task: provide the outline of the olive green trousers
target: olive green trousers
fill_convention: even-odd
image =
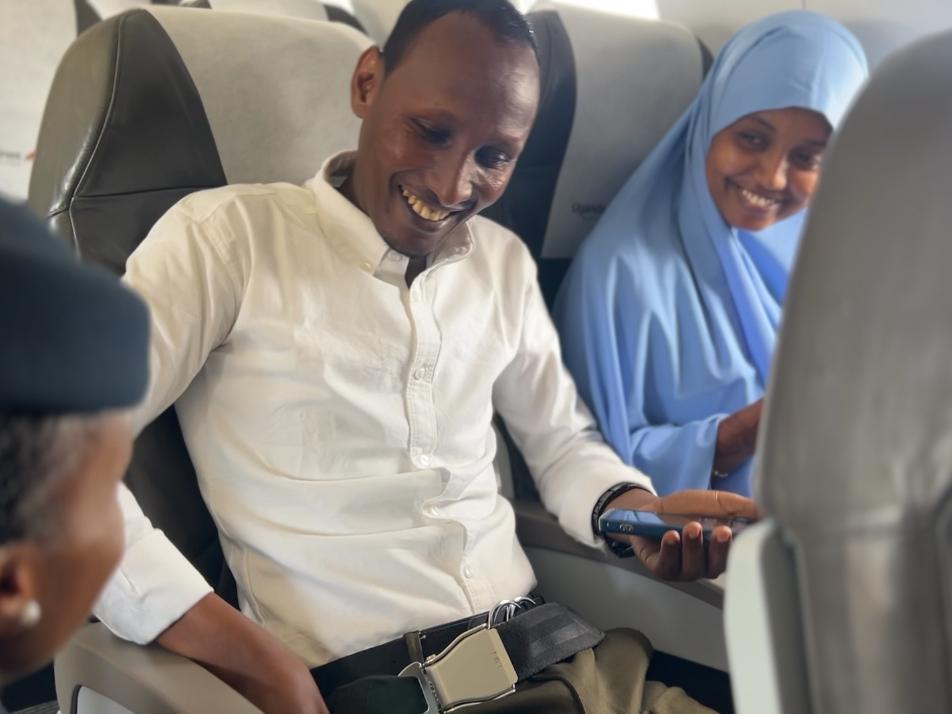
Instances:
[[[595,648],[581,651],[570,660],[553,665],[519,685],[515,693],[495,701],[464,709],[469,714],[711,714],[715,711],[699,704],[678,687],[668,687],[662,683],[646,680],[646,674],[653,650],[647,639],[635,630],[618,629],[607,632],[604,640]]]

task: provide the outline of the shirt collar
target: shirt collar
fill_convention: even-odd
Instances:
[[[338,254],[364,271],[376,275],[398,269],[405,272],[408,259],[390,248],[377,231],[370,218],[338,190],[352,171],[357,152],[349,151],[330,156],[323,164],[317,175],[307,183],[314,194],[318,207],[318,219],[325,234]],[[448,235],[438,251],[428,259],[427,269],[446,262],[454,262],[465,258],[471,253],[474,245],[468,221]]]

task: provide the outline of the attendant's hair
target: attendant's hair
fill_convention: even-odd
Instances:
[[[59,484],[70,475],[85,456],[94,431],[100,427],[100,420],[94,415],[32,415],[0,413],[0,545],[15,540],[43,538],[54,531],[59,516],[52,507],[52,496]]]
[[[402,11],[382,50],[386,72],[392,71],[397,67],[420,32],[431,23],[452,12],[459,12],[471,15],[491,31],[498,44],[523,45],[532,49],[538,60],[538,50],[532,29],[527,19],[507,0],[411,0]]]

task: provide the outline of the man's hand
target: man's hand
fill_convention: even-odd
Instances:
[[[667,532],[660,541],[640,537],[611,534],[611,537],[630,543],[635,554],[657,577],[669,580],[695,580],[702,577],[717,578],[725,569],[733,532],[725,525],[714,527],[709,545],[703,542],[701,523],[694,521],[684,526],[681,532],[674,530]],[[759,516],[753,500],[729,492],[712,490],[684,490],[660,498],[642,489],[634,489],[622,494],[608,503],[605,510],[617,508],[651,511],[660,514],[694,514],[719,518],[743,517],[755,519]]]
[[[330,714],[306,664],[263,628],[248,619],[216,595],[210,594],[201,600],[180,619],[159,636],[158,643],[166,649],[194,660],[224,681],[267,714]]]

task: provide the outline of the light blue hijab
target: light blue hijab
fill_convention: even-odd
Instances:
[[[792,11],[772,15],[742,29],[722,48],[694,101],[616,196],[574,260],[553,310],[562,337],[564,358],[605,437],[623,459],[651,476],[659,493],[709,487],[718,421],[763,396],[786,286],[804,216],[802,211],[756,233],[731,228],[721,217],[709,193],[705,173],[706,154],[714,135],[741,117],[757,111],[795,107],[817,110],[835,129],[868,72],[862,47],[843,26],[814,12]],[[749,495],[751,465],[749,461],[713,486]]]

